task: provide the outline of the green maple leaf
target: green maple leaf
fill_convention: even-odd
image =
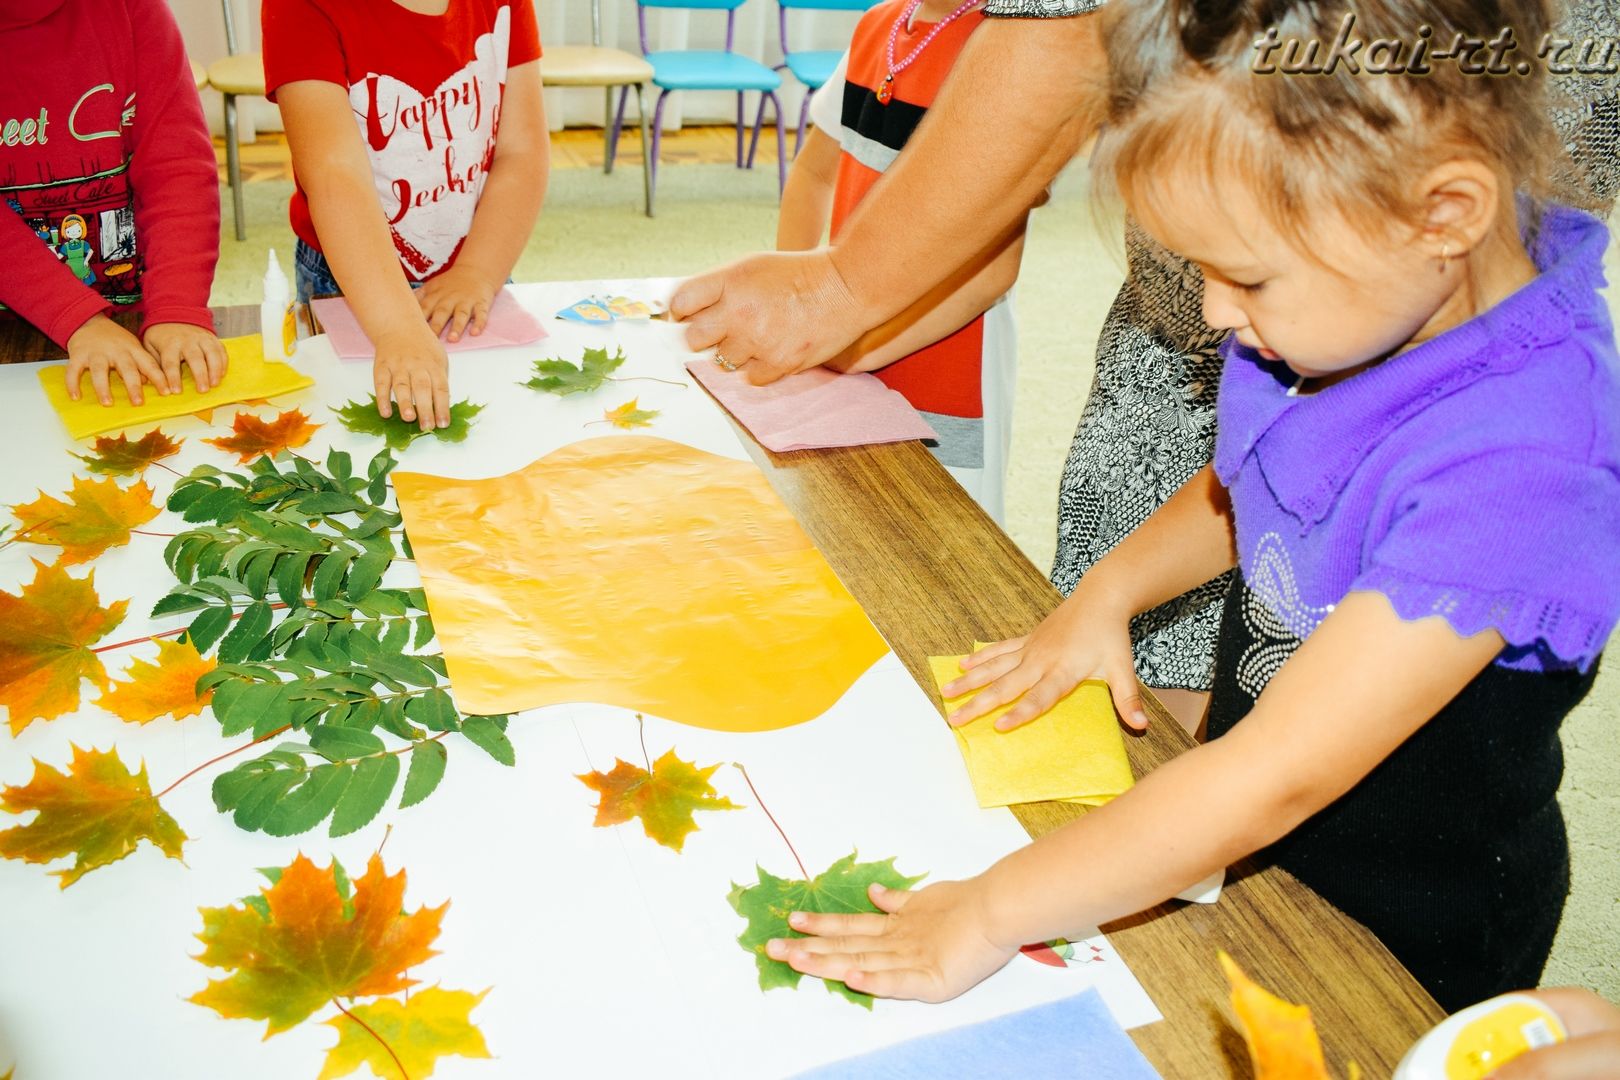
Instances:
[[[533,365],[537,375],[521,385],[532,389],[562,396],[574,393],[594,391],[602,386],[626,360],[621,348],[610,358],[605,348],[586,348],[579,366],[559,358],[537,360]]]
[[[347,429],[355,433],[382,436],[388,447],[401,451],[423,435],[431,435],[443,441],[459,443],[466,439],[471,421],[485,406],[463,401],[451,404],[449,426],[422,431],[416,422],[402,420],[397,408],[386,420],[378,413],[375,395],[364,402],[351,401],[341,408],[333,410]]]
[[[788,926],[788,915],[795,911],[818,913],[878,913],[868,896],[868,888],[874,882],[893,889],[911,889],[927,875],[907,878],[894,869],[894,857],[878,862],[858,863],[855,851],[833,863],[826,871],[809,881],[778,878],[757,866],[758,883],[745,886],[734,883],[727,899],[735,911],[749,922],[744,932],[736,939],[741,947],[754,955],[762,991],[780,987],[796,988],[803,976],[785,962],[773,960],[765,952],[766,943],[773,939],[806,937]],[[827,990],[871,1010],[873,996],[852,989],[840,981],[824,980]]]

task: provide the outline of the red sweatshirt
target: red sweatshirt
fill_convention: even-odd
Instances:
[[[213,330],[207,303],[218,252],[219,190],[213,149],[177,26],[164,0],[3,0],[0,11],[0,203],[0,300],[62,345],[88,318],[117,306],[140,305],[145,325],[178,321]]]

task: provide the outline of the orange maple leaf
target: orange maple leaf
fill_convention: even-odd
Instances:
[[[114,751],[83,750],[74,745],[68,773],[63,773],[36,760],[33,778],[26,786],[0,788],[0,809],[13,814],[39,811],[30,823],[0,832],[0,856],[41,864],[70,855],[76,857],[73,866],[52,872],[61,878],[60,885],[64,889],[88,872],[128,856],[145,838],[171,858],[179,859],[186,836],[152,796],[144,763],[138,774],[131,774]]]
[[[150,521],[159,511],[152,501],[154,491],[141,481],[126,489],[120,488],[113,477],[98,481],[76,476],[67,502],[43,494],[33,503],[15,505],[13,512],[21,524],[17,540],[62,547],[61,564],[70,565],[92,560],[110,548],[128,543],[132,528]]]
[[[141,473],[151,464],[176,454],[184,440],[173,440],[159,429],[155,428],[134,442],[130,442],[126,435],[120,434],[116,439],[104,436],[96,438],[91,455],[72,455],[86,462],[90,471],[98,474],[133,475]]]
[[[1231,1000],[1242,1033],[1248,1046],[1256,1080],[1330,1080],[1318,1035],[1307,1006],[1293,1004],[1272,994],[1250,979],[1223,950],[1218,957],[1232,987]]]
[[[180,642],[155,638],[159,653],[155,663],[139,659],[135,659],[126,673],[128,681],[116,682],[96,703],[127,722],[144,724],[166,714],[172,714],[176,720],[198,714],[211,699],[212,690],[199,695],[196,689],[197,680],[216,666],[217,661],[211,657],[203,658],[189,641]]]
[[[281,413],[273,421],[266,421],[251,413],[237,412],[233,422],[234,435],[202,440],[212,445],[237,454],[239,464],[246,464],[262,456],[305,445],[320,425],[310,423],[306,414],[295,409]]]
[[[656,761],[651,772],[619,759],[610,773],[596,771],[576,777],[600,795],[594,826],[603,827],[623,823],[640,816],[646,836],[665,846],[681,852],[686,837],[698,828],[694,819],[694,811],[742,809],[727,798],[718,795],[709,780],[719,764],[700,769],[676,757],[672,748]]]
[[[225,978],[215,980],[189,999],[228,1018],[266,1019],[266,1037],[292,1028],[334,998],[390,994],[415,984],[403,972],[437,954],[431,947],[448,904],[404,913],[405,874],[387,875],[379,856],[372,856],[365,875],[355,882],[352,902],[346,902],[339,892],[333,866],[321,870],[301,854],[263,891],[261,903],[202,909],[204,951],[196,959],[207,966],[235,970]]]
[[[109,681],[104,665],[90,647],[122,622],[129,602],[123,599],[103,607],[95,591],[93,572],[84,579],[72,578],[58,563],[48,566],[35,560],[36,577],[15,595],[0,590],[0,672],[0,704],[8,708],[11,731],[18,734],[35,719],[49,720],[80,706],[80,680],[86,678],[105,691]]]

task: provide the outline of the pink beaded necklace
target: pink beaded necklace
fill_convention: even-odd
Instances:
[[[897,39],[902,27],[907,26],[924,0],[911,0],[895,22],[889,35],[887,47],[887,59],[888,73],[876,92],[878,102],[886,105],[892,100],[894,80],[899,73],[912,64],[936,36],[948,25],[984,1],[982,0],[964,0],[956,9],[939,21],[915,48],[900,62],[896,63],[895,54]]]

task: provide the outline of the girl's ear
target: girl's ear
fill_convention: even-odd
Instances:
[[[1499,220],[1502,185],[1496,171],[1478,160],[1460,158],[1444,162],[1430,170],[1421,181],[1419,194],[1426,211],[1420,241],[1433,250],[1427,253],[1442,260],[1467,255],[1489,235]]]

